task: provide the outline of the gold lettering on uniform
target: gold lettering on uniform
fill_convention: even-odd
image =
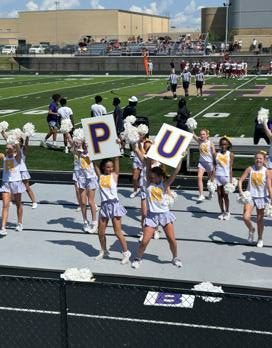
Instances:
[[[209,153],[208,144],[203,143],[201,144],[200,145],[200,153],[203,155],[209,155]]]
[[[151,201],[156,201],[161,202],[163,198],[163,192],[161,188],[157,187],[152,187],[151,190]]]
[[[90,168],[90,164],[91,162],[89,157],[82,157],[81,160],[81,168],[84,169],[88,169]]]
[[[225,154],[219,154],[217,158],[217,160],[220,165],[220,166],[225,167],[227,166],[227,155]]]
[[[253,172],[251,178],[252,185],[257,186],[255,187],[262,186],[263,182],[263,175],[264,174],[260,173]]]
[[[100,176],[100,186],[105,189],[106,188],[110,188],[111,186],[111,177],[110,175],[106,175],[104,176]]]
[[[5,167],[6,171],[13,171],[14,169],[14,161],[12,160],[6,160],[5,163]]]

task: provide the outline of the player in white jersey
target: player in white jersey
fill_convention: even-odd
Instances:
[[[120,243],[123,252],[122,257],[121,264],[125,264],[129,262],[131,254],[127,247],[127,243],[122,231],[121,222],[122,216],[126,215],[126,210],[120,202],[118,197],[117,186],[119,174],[119,159],[117,156],[114,160],[108,159],[101,160],[99,167],[95,162],[95,170],[99,180],[99,187],[101,199],[101,206],[100,210],[98,232],[101,249],[96,259],[100,260],[109,255],[106,244],[106,229],[110,219],[112,222],[114,232]]]
[[[210,180],[213,176],[214,166],[214,162],[216,154],[214,145],[209,138],[209,131],[206,129],[201,129],[199,134],[199,138],[196,134],[194,134],[194,138],[197,142],[199,145],[199,152],[200,154],[198,166],[198,184],[199,194],[198,201],[200,202],[205,200],[205,197],[203,193],[203,176],[206,171]],[[208,198],[212,198],[212,194],[210,193]]]
[[[153,63],[150,59],[148,62],[148,76],[152,76],[153,74]]]
[[[61,98],[59,102],[61,106],[58,110],[58,114],[60,119],[60,125],[62,121],[67,119],[71,120],[71,122],[74,128],[73,112],[71,108],[66,105],[67,103],[67,99],[65,98]],[[68,144],[68,136],[67,134],[63,134],[64,142],[65,149],[64,150],[65,153],[69,153]],[[71,135],[72,133],[74,131],[71,131]]]
[[[205,82],[205,78],[204,74],[203,69],[201,69],[197,71],[195,75],[195,80],[197,92],[197,96],[202,96],[203,94],[203,85]]]
[[[185,97],[188,97],[189,95],[189,88],[191,80],[191,75],[190,71],[189,71],[185,69],[181,74],[180,77],[182,80],[183,87],[185,95]]]
[[[16,204],[17,212],[18,223],[15,229],[20,232],[23,230],[22,220],[23,216],[23,208],[21,200],[21,194],[26,190],[25,186],[22,181],[20,169],[21,153],[19,144],[14,145],[8,144],[6,146],[6,154],[0,153],[0,159],[3,160],[2,185],[1,189],[3,205],[2,210],[2,222],[1,226],[0,235],[7,235],[6,227],[11,197],[13,195]]]
[[[215,176],[217,184],[217,188],[218,200],[221,212],[221,214],[217,217],[221,220],[230,220],[229,202],[229,198],[227,194],[224,189],[224,185],[232,182],[232,169],[234,157],[233,153],[229,151],[232,145],[228,137],[225,136],[220,139],[219,144],[220,149],[216,155],[216,163]]]
[[[240,195],[243,195],[242,185],[246,178],[248,178],[248,185],[247,189],[251,194],[251,202],[244,205],[243,219],[248,229],[248,239],[249,243],[254,243],[254,235],[255,229],[251,220],[251,218],[254,207],[256,207],[257,215],[257,228],[258,236],[257,247],[263,247],[264,214],[265,205],[268,201],[268,187],[270,192],[270,198],[272,198],[271,185],[271,181],[268,177],[268,171],[265,166],[266,154],[261,151],[256,153],[255,158],[255,164],[247,168],[242,175],[239,180],[238,186]]]
[[[166,197],[167,191],[175,179],[180,170],[182,159],[179,164],[170,177],[170,178],[164,181],[164,173],[161,167],[157,167],[151,168],[150,160],[147,165],[147,184],[146,188],[147,210],[147,215],[145,219],[144,234],[143,238],[137,252],[137,256],[132,263],[132,267],[138,269],[141,263],[143,255],[156,229],[159,225],[162,226],[167,238],[172,255],[172,262],[175,266],[180,267],[182,266],[181,260],[177,255],[177,245],[175,237],[173,223],[176,219],[173,213],[170,212]]]

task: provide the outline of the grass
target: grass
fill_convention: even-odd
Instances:
[[[88,76],[72,76],[68,75],[60,76],[43,76],[30,75],[26,76],[18,76],[0,77],[0,121],[5,120],[9,122],[10,128],[21,127],[27,122],[34,122],[38,132],[47,132],[46,112],[52,93],[59,93],[68,98],[68,104],[73,110],[76,124],[83,118],[89,117],[90,107],[94,100],[94,95],[101,94],[103,98],[103,103],[108,111],[112,110],[113,91],[121,97],[122,106],[126,105],[129,96],[136,95],[139,99],[137,110],[138,116],[148,116],[150,123],[150,133],[155,136],[163,123],[174,124],[172,119],[164,116],[169,113],[177,111],[177,101],[160,97],[150,97],[149,94],[159,94],[166,91],[166,78],[157,78],[149,80],[143,77],[132,77],[126,76],[122,77],[106,76],[102,77]],[[260,107],[270,108],[272,98],[253,97],[244,97],[240,95],[241,91],[245,92],[251,89],[255,89],[257,85],[272,85],[272,77],[267,77],[266,81],[250,77],[246,80],[228,80],[209,77],[206,82],[206,90],[209,86],[220,85],[214,96],[202,97],[189,97],[187,103],[192,115],[201,114],[196,118],[199,128],[209,128],[211,135],[226,135],[239,138],[242,134],[246,137],[252,137],[254,129],[254,120]],[[28,158],[28,165],[30,169],[72,170],[72,156],[59,151],[50,151],[35,147],[31,147]],[[227,118],[216,119],[204,118],[206,112],[227,112],[231,115]],[[121,165],[122,171],[130,171],[130,162],[126,159],[121,159]],[[27,115],[23,113],[34,109],[35,112],[44,111],[42,115]],[[3,57],[0,61],[0,69],[2,64],[9,64],[9,57]],[[8,109],[17,110],[11,114],[4,111]],[[201,113],[205,108],[209,108],[205,112]]]

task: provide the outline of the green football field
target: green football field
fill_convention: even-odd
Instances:
[[[10,128],[21,127],[27,122],[31,122],[35,125],[38,132],[47,132],[47,125],[46,120],[48,104],[53,93],[58,93],[68,98],[68,105],[73,109],[75,122],[80,126],[81,119],[90,116],[90,106],[94,101],[94,96],[100,94],[104,98],[103,103],[109,112],[113,110],[112,103],[113,97],[117,95],[121,98],[122,107],[126,106],[128,97],[134,95],[139,99],[137,110],[137,116],[148,116],[150,124],[150,134],[155,135],[163,123],[175,124],[172,119],[167,113],[176,112],[178,102],[168,98],[168,94],[166,90],[166,77],[154,77],[148,80],[144,77],[124,76],[88,76],[64,75],[60,76],[30,75],[26,76],[0,76],[0,121],[5,120],[9,123]],[[199,128],[208,128],[211,135],[227,135],[233,137],[252,137],[254,128],[254,120],[260,107],[271,109],[272,101],[272,76],[249,76],[241,80],[233,79],[229,80],[208,76],[204,88],[204,97],[195,97],[195,89],[192,82],[191,95],[187,100],[188,107],[192,114],[197,120]],[[64,169],[72,168],[66,154]],[[181,87],[178,91],[178,95],[183,95]],[[60,152],[59,156],[64,156]],[[52,169],[56,169],[54,164]]]

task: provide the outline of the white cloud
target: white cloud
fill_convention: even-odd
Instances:
[[[58,8],[61,9],[69,9],[77,7],[81,6],[80,5],[80,1],[78,0],[67,0],[63,1],[59,1]],[[55,10],[56,8],[56,1],[54,0],[44,0],[41,5],[40,8],[40,10]]]
[[[155,15],[159,13],[158,8],[157,2],[152,2],[147,6],[149,7],[144,6],[143,8],[139,7],[140,6],[132,5],[129,9],[130,11],[144,13],[151,14]]]
[[[181,27],[197,29],[200,28],[201,22],[201,18],[200,13],[201,9],[203,6],[198,5],[195,0],[191,0],[188,5],[184,8],[184,10],[177,13],[171,18],[171,26],[174,26],[178,28],[183,28]]]
[[[10,11],[7,15],[7,17],[11,18],[15,18],[18,17],[18,11],[16,10],[12,10],[14,11]]]
[[[26,4],[26,9],[29,11],[35,11],[39,10],[39,8],[38,4],[33,1],[28,1]]]
[[[102,9],[106,8],[104,6],[100,4],[100,0],[91,0],[90,3],[91,8],[94,9]]]

